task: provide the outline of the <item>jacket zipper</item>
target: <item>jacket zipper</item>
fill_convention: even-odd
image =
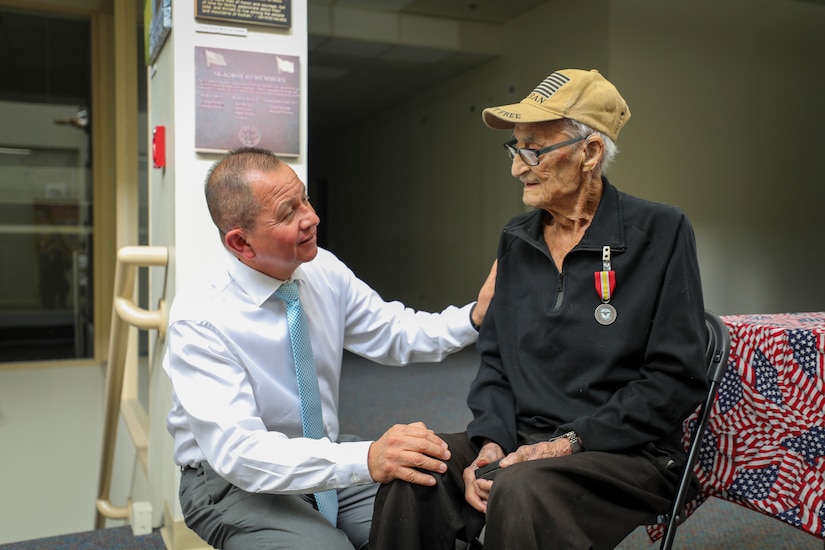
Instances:
[[[561,272],[559,272],[557,286],[556,295],[556,299],[554,305],[554,310],[557,311],[560,309],[563,301],[564,293],[564,274]]]
[[[556,311],[560,310],[563,303],[564,295],[564,276],[563,272],[559,272],[558,276],[556,292],[556,297],[553,308]],[[505,227],[504,232],[509,233],[516,237],[524,240],[531,245],[537,248],[550,257],[546,247],[528,238],[524,235]],[[601,252],[602,248],[598,247],[577,245],[568,253],[568,257],[572,252]],[[620,253],[625,250],[625,246],[611,246],[611,251]]]

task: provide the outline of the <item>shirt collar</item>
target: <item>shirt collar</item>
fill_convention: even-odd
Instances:
[[[259,307],[266,302],[281,285],[287,282],[271,277],[248,266],[239,260],[234,254],[224,248],[224,261],[228,274],[251,300]],[[304,277],[302,269],[300,265],[293,274],[290,280],[302,281]]]

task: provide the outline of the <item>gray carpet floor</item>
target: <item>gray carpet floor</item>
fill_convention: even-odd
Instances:
[[[342,379],[340,416],[342,432],[356,434],[366,439],[375,439],[393,424],[422,421],[437,432],[462,432],[471,416],[465,402],[467,390],[477,368],[478,358],[474,348],[467,348],[439,364],[423,364],[400,368],[378,366],[359,357],[346,354]],[[674,549],[721,550],[811,550],[824,548],[823,541],[777,520],[726,501],[710,498],[677,531]],[[158,531],[142,537],[133,537],[129,526],[28,541],[0,546],[4,550],[64,550],[165,549]],[[627,536],[618,550],[650,550],[658,548],[658,543],[652,545],[642,527]]]
[[[348,353],[345,358],[342,378],[340,416],[342,433],[354,433],[366,439],[375,439],[393,424],[421,421],[437,432],[462,432],[472,416],[465,403],[467,391],[477,369],[478,355],[472,347],[453,355],[440,364],[417,364],[402,368],[380,366]],[[706,502],[677,529],[674,549],[720,550],[725,549],[793,550],[824,549],[823,541],[780,521],[730,502],[712,498]],[[659,546],[652,544],[643,528],[638,528],[618,548],[622,550],[650,550]]]

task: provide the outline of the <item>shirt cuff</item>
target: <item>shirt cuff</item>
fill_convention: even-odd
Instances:
[[[350,442],[340,443],[340,453],[337,466],[339,477],[337,484],[339,488],[366,484],[374,482],[369,472],[368,463],[368,454],[372,441],[359,441],[355,442]]]

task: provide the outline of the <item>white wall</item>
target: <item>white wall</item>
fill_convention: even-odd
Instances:
[[[696,229],[708,307],[723,313],[748,313],[825,310],[825,297],[818,291],[825,260],[818,252],[820,237],[825,231],[821,213],[825,190],[817,163],[822,147],[821,128],[825,127],[825,105],[822,101],[825,72],[821,57],[825,49],[825,5],[791,0],[701,0],[689,3],[653,3],[643,0],[617,0],[611,3],[610,68],[634,113],[619,143],[623,150],[615,171],[616,183],[629,192],[678,205],[687,211]]]
[[[162,124],[167,126],[168,157],[172,162],[163,175],[157,170],[152,173],[152,192],[164,195],[164,205],[159,212],[154,212],[156,242],[176,246],[176,280],[189,280],[196,276],[205,259],[204,254],[213,258],[221,246],[217,232],[209,217],[204,198],[203,183],[209,167],[220,158],[220,154],[195,152],[195,71],[194,62],[196,46],[211,46],[216,48],[298,56],[300,60],[301,82],[301,151],[305,153],[307,146],[306,124],[307,88],[307,34],[306,4],[298,2],[292,2],[292,27],[288,30],[262,26],[239,26],[248,29],[247,37],[197,31],[205,25],[222,26],[220,22],[197,21],[188,15],[192,13],[191,1],[173,2],[174,30],[166,47],[160,56],[174,55],[173,66],[165,67],[162,59],[150,84],[152,95],[150,110],[153,125]],[[285,158],[302,180],[306,181],[306,153],[296,158]],[[160,105],[172,95],[174,111],[164,119],[162,115],[170,106]],[[169,226],[174,228],[174,236],[169,235]],[[155,93],[155,87],[163,88],[163,92]],[[159,235],[166,235],[166,239],[160,239]],[[169,210],[174,207],[174,214]]]
[[[573,3],[554,0],[508,25],[504,41],[510,47],[495,61],[442,84],[341,133],[329,147],[336,152],[325,176],[329,178],[330,210],[326,220],[331,248],[388,298],[399,298],[414,306],[434,309],[473,298],[494,254],[500,227],[521,209],[520,194],[500,146],[508,133],[486,129],[479,116],[483,107],[521,100],[542,78],[557,68],[598,68],[617,85],[631,107],[632,117],[618,141],[621,152],[609,176],[616,186],[631,193],[680,206],[688,213],[696,228],[707,306],[723,314],[825,309],[825,298],[817,289],[825,258],[817,253],[825,191],[816,163],[821,145],[820,130],[825,124],[825,107],[820,98],[825,78],[821,55],[825,48],[825,7],[795,0],[701,0],[689,3],[654,2],[649,0],[588,0]]]
[[[188,0],[174,0],[173,5],[173,31],[149,74],[149,129],[162,125],[166,127],[167,165],[165,169],[152,168],[149,175],[150,232],[149,245],[170,247],[170,263],[165,279],[157,273],[152,281],[150,305],[163,300],[170,306],[177,287],[197,278],[218,255],[221,249],[218,234],[209,216],[204,197],[203,186],[208,169],[222,154],[195,152],[195,46],[210,46],[215,48],[298,56],[301,76],[300,123],[300,156],[283,159],[290,164],[302,180],[306,182],[307,118],[307,24],[306,3],[292,2],[290,30],[261,26],[233,25],[215,21],[195,20],[192,16],[192,3]],[[174,520],[182,520],[177,495],[179,473],[173,462],[173,445],[165,426],[165,418],[171,406],[171,387],[161,365],[164,342],[153,341],[153,370],[150,393],[151,427],[149,456],[150,490],[156,525],[160,524],[162,511],[167,506]],[[208,26],[247,29],[247,36],[241,36],[202,31]]]
[[[512,179],[501,144],[508,138],[505,132],[488,131],[481,121],[481,110],[488,105],[519,101],[554,68],[606,63],[607,0],[585,2],[550,3],[512,22],[501,41],[507,46],[498,59],[432,89],[341,132],[326,148],[334,156],[327,162],[312,161],[314,175],[329,178],[329,211],[326,219],[329,247],[387,299],[401,299],[410,306],[437,310],[450,303],[465,303],[474,298],[495,256],[498,234],[505,221],[522,209],[520,192]],[[580,27],[554,23],[550,33],[546,23],[538,24],[549,16],[556,20],[589,20],[592,30],[584,41]],[[573,55],[560,55],[569,50]]]

